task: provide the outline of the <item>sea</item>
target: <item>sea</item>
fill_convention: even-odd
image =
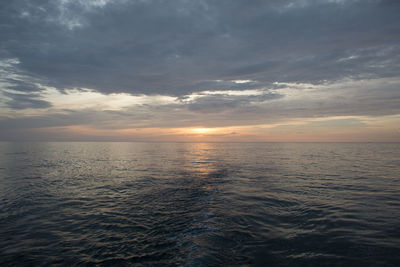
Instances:
[[[400,143],[153,143],[107,142],[0,142],[0,266],[352,266],[400,266]]]

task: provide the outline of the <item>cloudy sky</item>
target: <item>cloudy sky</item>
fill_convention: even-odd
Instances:
[[[379,141],[400,141],[400,1],[395,0],[127,0],[16,0],[0,2],[0,140],[99,141]]]

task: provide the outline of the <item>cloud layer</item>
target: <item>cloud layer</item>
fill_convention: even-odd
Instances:
[[[359,79],[396,76],[400,72],[399,21],[400,4],[396,1],[184,1],[146,0],[142,1],[20,1],[6,1],[1,4],[1,54],[3,58],[15,58],[19,59],[18,69],[44,83],[61,89],[75,87],[91,88],[105,93],[118,92],[173,95],[180,95],[198,91],[215,89],[218,85],[206,81],[244,79],[257,80],[262,87],[274,82],[299,82],[318,83],[346,78]]]
[[[400,114],[400,2],[395,0],[298,0],[244,1],[212,0],[190,1],[141,0],[127,1],[122,0],[76,1],[69,0],[45,1],[16,0],[0,2],[0,112],[0,128],[10,131],[17,129],[85,125],[98,129],[165,127],[262,125],[305,118],[319,118],[339,116],[390,116]],[[89,92],[106,95],[111,100],[116,93],[125,98],[117,108],[103,107],[107,100],[100,98],[91,98],[94,104],[84,102],[85,108],[59,108],[57,100],[78,92]],[[165,103],[155,96],[171,97]]]

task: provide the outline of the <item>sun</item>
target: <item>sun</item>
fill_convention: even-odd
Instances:
[[[209,128],[196,128],[192,129],[192,132],[199,134],[206,134],[211,132],[212,130]]]

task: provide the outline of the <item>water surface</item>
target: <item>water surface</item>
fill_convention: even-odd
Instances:
[[[226,144],[150,143],[3,143],[0,148],[0,266],[27,265],[83,265],[102,264],[106,265],[213,266],[400,266],[400,143],[255,143]]]

